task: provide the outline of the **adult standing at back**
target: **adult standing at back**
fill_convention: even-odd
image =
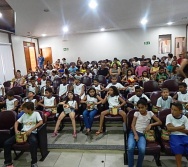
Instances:
[[[44,58],[40,53],[38,56],[38,65],[40,69],[43,69],[44,65]]]
[[[184,78],[188,78],[188,52],[187,52],[184,58],[181,63],[180,69],[179,70],[180,74],[183,75]]]

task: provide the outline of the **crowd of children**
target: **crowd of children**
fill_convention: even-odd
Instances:
[[[126,128],[126,113],[136,108],[139,111],[135,112],[128,140],[128,159],[129,167],[134,167],[134,149],[137,144],[139,152],[137,167],[142,166],[143,159],[145,154],[146,140],[144,136],[144,132],[150,130],[152,126],[156,126],[161,124],[161,122],[152,111],[147,110],[152,108],[150,97],[144,94],[143,85],[146,81],[152,80],[156,81],[161,86],[166,79],[175,79],[179,84],[179,90],[172,98],[168,89],[163,87],[161,90],[161,96],[157,100],[156,108],[158,113],[162,110],[172,108],[172,114],[167,117],[167,129],[172,132],[170,139],[170,143],[174,154],[176,155],[177,165],[180,164],[181,156],[185,151],[183,147],[177,151],[176,148],[183,143],[188,143],[188,138],[184,135],[188,134],[188,122],[186,117],[188,114],[188,105],[187,76],[183,81],[183,77],[178,75],[179,66],[178,62],[172,54],[168,54],[168,58],[157,59],[155,55],[150,59],[145,59],[143,55],[141,59],[135,58],[128,60],[124,59],[120,62],[116,57],[113,61],[108,60],[87,62],[83,63],[79,58],[76,64],[73,62],[69,64],[64,60],[61,65],[60,60],[56,62],[54,66],[49,64],[42,69],[37,68],[35,72],[30,72],[25,78],[24,83],[19,85],[19,83],[15,84],[15,80],[12,80],[12,85],[23,86],[26,94],[26,98],[20,108],[18,108],[18,101],[14,96],[14,92],[10,90],[6,92],[6,100],[0,102],[1,106],[6,104],[6,109],[1,107],[1,111],[10,110],[18,111],[18,122],[21,122],[26,112],[30,112],[30,107],[27,106],[28,102],[34,103],[34,108],[41,105],[45,117],[44,121],[46,122],[49,116],[53,114],[57,107],[61,106],[60,111],[57,115],[58,117],[54,131],[52,135],[54,137],[58,135],[58,130],[61,122],[66,115],[69,115],[72,122],[73,132],[73,137],[77,138],[75,116],[78,109],[83,111],[80,112],[83,116],[84,123],[86,128],[86,135],[90,135],[94,118],[98,114],[100,114],[100,119],[99,128],[95,135],[98,135],[103,132],[103,124],[105,115],[115,115],[119,114],[122,118],[124,126]],[[81,82],[83,77],[89,77],[93,81],[89,88]],[[61,78],[61,82],[57,90],[54,89],[53,84],[58,78]],[[100,83],[96,76],[103,75],[106,84]],[[5,87],[0,85],[0,96],[5,96]],[[102,105],[109,104],[103,111],[99,111],[98,105]],[[185,137],[180,137],[179,142],[175,146],[172,141],[176,141],[178,137],[175,135],[183,135]],[[42,99],[37,102],[34,95],[40,95]],[[57,94],[62,101],[58,103],[56,97],[52,95]],[[180,117],[184,120],[180,126]],[[154,119],[155,123],[150,123],[150,119]],[[10,160],[5,161],[5,164],[11,163]],[[14,143],[12,139],[11,144]],[[37,121],[40,121],[39,117]]]

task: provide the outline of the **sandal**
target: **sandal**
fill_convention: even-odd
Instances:
[[[77,137],[77,133],[75,131],[73,134],[73,138],[76,138]]]
[[[102,133],[104,132],[101,131],[97,131],[96,133],[96,137],[97,136]]]
[[[59,134],[56,132],[55,132],[51,135],[51,137],[55,137]]]

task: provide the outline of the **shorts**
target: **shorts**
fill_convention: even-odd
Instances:
[[[186,135],[170,135],[170,141],[169,139],[170,146],[172,153],[176,155],[179,154],[184,155],[182,154],[187,155],[188,155],[188,136]]]
[[[108,108],[107,111],[110,112],[112,108]],[[120,110],[123,110],[120,108],[118,108],[118,114]]]
[[[51,112],[50,111],[43,111],[43,114],[47,116],[48,118],[51,114]]]

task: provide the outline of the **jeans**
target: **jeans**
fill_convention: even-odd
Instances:
[[[134,133],[132,131],[129,133],[128,142],[128,165],[129,167],[133,167],[134,165],[134,152],[136,145],[138,149],[138,157],[137,166],[135,167],[142,167],[142,164],[144,159],[146,144],[146,140],[144,134],[142,133],[137,132],[139,139],[137,143],[136,140],[134,138]]]
[[[31,164],[33,164],[37,163],[37,149],[38,145],[37,138],[36,134],[32,133],[28,136],[28,140],[27,141],[29,142],[30,146],[31,160],[32,158]],[[12,145],[16,143],[16,139],[14,135],[13,137],[12,137],[5,141],[4,146],[4,160],[5,158],[4,164],[10,164],[12,163],[12,159],[11,152]]]
[[[91,129],[93,121],[94,118],[98,111],[96,109],[90,110],[86,110],[88,109],[84,110],[83,115],[83,117],[86,129]]]

